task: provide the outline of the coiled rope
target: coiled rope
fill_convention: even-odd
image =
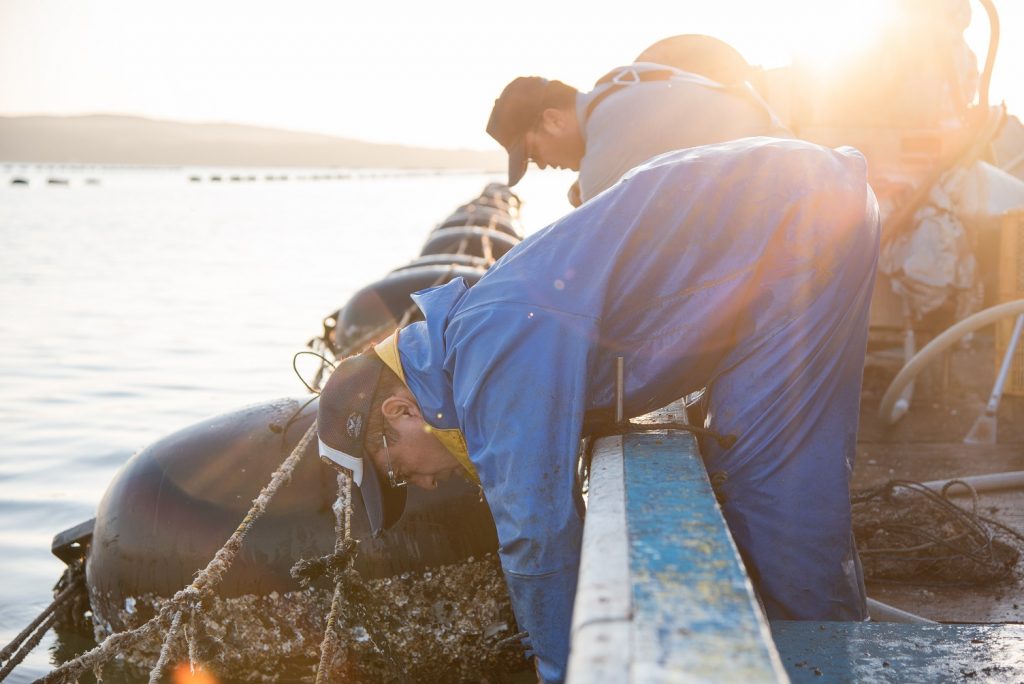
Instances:
[[[1021,533],[978,512],[978,495],[968,483],[961,480],[952,480],[938,493],[919,482],[893,480],[873,489],[854,493],[852,497],[853,526],[866,580],[879,582],[937,586],[975,586],[1004,579],[1011,575],[1024,545],[1024,537]],[[966,486],[973,497],[970,510],[955,504],[945,496],[952,486]]]

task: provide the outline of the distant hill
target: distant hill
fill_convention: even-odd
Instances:
[[[467,150],[434,149],[370,143],[325,135],[232,124],[194,124],[115,115],[90,115],[73,117],[41,116],[0,117],[0,161],[158,165],[261,166],[319,166],[468,169],[499,171],[507,168],[504,153]]]

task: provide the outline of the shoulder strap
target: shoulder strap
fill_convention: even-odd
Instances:
[[[584,114],[583,126],[585,126],[596,107],[611,95],[638,82],[667,80],[680,74],[675,70],[653,70],[639,71],[630,66],[616,68],[599,79],[595,84],[595,88],[605,84],[610,84],[607,88],[598,94],[589,102]],[[705,87],[715,88],[734,93],[746,99],[762,110],[767,116],[771,125],[781,133],[792,135],[760,94],[747,81],[729,85],[708,82]]]
[[[656,70],[638,71],[632,67],[620,67],[611,71],[597,81],[595,87],[606,84],[610,84],[607,88],[593,98],[588,105],[584,114],[584,126],[590,117],[594,109],[609,96],[631,85],[640,82],[667,80],[679,72],[672,70]]]

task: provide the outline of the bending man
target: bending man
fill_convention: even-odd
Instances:
[[[674,150],[753,136],[789,137],[789,133],[755,90],[746,82],[724,84],[706,76],[661,64],[640,61],[614,70],[599,80],[592,91],[583,94],[563,82],[536,77],[519,77],[508,84],[494,104],[486,131],[506,149],[509,155],[508,184],[515,185],[523,176],[531,159],[542,169],[548,166],[578,170],[578,197],[569,196],[575,207],[613,185],[627,170],[657,155]],[[640,56],[657,58],[656,45]],[[722,70],[706,70],[716,75]]]
[[[848,487],[854,453],[870,300],[877,257],[878,215],[862,155],[851,149],[832,150],[794,140],[756,138],[674,152],[637,168],[614,188],[519,244],[469,290],[460,280],[415,295],[426,321],[412,324],[365,354],[343,361],[323,389],[319,410],[320,453],[355,472],[372,527],[378,532],[401,516],[401,481],[428,488],[461,470],[481,485],[496,524],[500,557],[518,622],[530,633],[540,675],[550,683],[564,678],[581,535],[581,504],[575,481],[577,451],[586,414],[614,406],[615,358],[624,355],[626,416],[638,416],[699,388],[710,388],[707,428],[738,438],[729,449],[708,440],[702,450],[707,469],[725,472],[723,512],[770,619],[858,620],[866,618],[864,591],[851,528]]]

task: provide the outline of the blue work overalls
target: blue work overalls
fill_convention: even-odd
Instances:
[[[401,331],[397,343],[407,382],[432,426],[461,430],[497,527],[501,558],[518,622],[530,633],[541,676],[552,682],[564,677],[582,526],[575,463],[585,412],[613,406],[615,357],[624,356],[626,415],[640,415],[700,388],[708,388],[707,428],[738,438],[731,448],[705,443],[707,470],[722,474],[723,511],[770,619],[860,620],[866,617],[864,591],[852,535],[848,489],[855,449],[861,379],[879,236],[877,203],[866,180],[865,159],[853,149],[832,150],[801,141],[754,138],[667,153],[634,170],[613,187],[511,250],[470,290],[459,280],[415,296],[427,319]]]

